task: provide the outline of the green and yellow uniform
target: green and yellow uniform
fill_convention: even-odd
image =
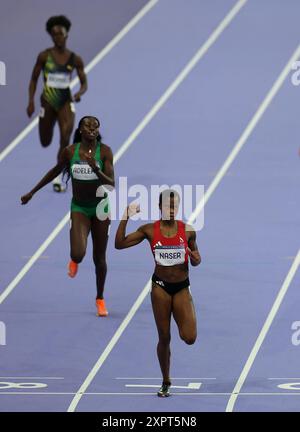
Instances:
[[[65,65],[60,65],[56,63],[52,55],[50,50],[48,50],[48,54],[46,62],[43,69],[44,83],[44,87],[42,95],[42,98],[46,101],[57,111],[67,102],[72,102],[72,97],[70,89],[71,76],[75,66],[75,55],[72,51],[68,60]]]

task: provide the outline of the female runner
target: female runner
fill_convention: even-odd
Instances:
[[[33,70],[29,86],[29,102],[27,108],[27,113],[30,118],[35,110],[34,99],[37,83],[41,71],[43,71],[44,82],[44,86],[41,98],[41,108],[39,118],[39,132],[41,145],[45,147],[49,146],[52,140],[54,127],[57,120],[60,131],[60,146],[57,157],[58,161],[64,148],[69,145],[71,135],[73,130],[75,113],[74,105],[72,101],[79,102],[83,93],[87,90],[87,80],[82,59],[77,55],[66,48],[66,43],[71,24],[68,18],[64,16],[54,16],[49,18],[46,24],[46,30],[53,40],[54,46],[43,51],[38,55],[36,63]],[[72,97],[70,89],[71,76],[74,69],[76,69],[81,85],[79,91]],[[60,192],[64,190],[62,180],[60,176],[53,180],[53,188],[56,192]]]
[[[159,397],[168,397],[171,384],[170,377],[170,323],[172,314],[178,326],[180,337],[188,344],[194,344],[197,335],[195,310],[190,290],[188,263],[188,255],[192,266],[200,265],[201,259],[196,242],[196,233],[192,227],[175,218],[178,211],[179,201],[179,196],[177,192],[172,190],[166,190],[159,195],[159,206],[161,213],[161,219],[155,222],[141,226],[136,232],[126,235],[126,227],[129,217],[139,212],[139,206],[130,205],[126,211],[116,233],[115,248],[120,249],[134,246],[147,239],[150,244],[155,260],[155,268],[152,280],[151,301],[159,339],[157,347],[157,353],[163,379],[162,385],[158,393]]]
[[[58,162],[29,193],[21,197],[22,204],[26,204],[36,192],[50,182],[63,171],[68,172],[72,179],[73,197],[71,203],[71,228],[70,232],[71,260],[69,264],[69,276],[74,277],[78,270],[78,265],[85,256],[89,232],[91,232],[93,243],[93,259],[95,267],[97,292],[96,303],[98,316],[107,316],[108,314],[103,296],[105,279],[107,271],[106,252],[110,222],[110,214],[108,197],[103,187],[104,184],[108,189],[114,187],[114,180],[113,157],[110,147],[102,143],[99,132],[100,122],[96,117],[86,116],[81,119],[75,133],[74,144],[67,147],[61,152]]]

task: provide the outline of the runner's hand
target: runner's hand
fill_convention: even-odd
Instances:
[[[90,153],[84,153],[84,156],[89,165],[92,169],[93,170],[99,169],[96,164],[96,161],[95,160]]]
[[[73,99],[73,101],[78,102],[82,101],[81,100],[81,95],[78,91],[78,93],[74,94]]]
[[[34,102],[32,101],[33,102],[29,102],[29,103],[26,110],[27,112],[27,114],[29,118],[31,117],[35,110]]]
[[[21,204],[23,205],[28,203],[28,201],[30,201],[33,195],[31,192],[29,193],[28,193],[22,196],[21,199]]]
[[[189,247],[187,247],[187,251],[190,257],[190,260],[195,263],[199,263],[200,261],[200,255],[198,251],[196,250],[192,251]]]
[[[128,218],[129,218],[140,212],[140,205],[135,203],[131,203],[127,208],[127,212]]]

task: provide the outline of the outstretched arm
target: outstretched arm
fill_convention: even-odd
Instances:
[[[115,249],[122,249],[134,246],[142,242],[146,238],[146,234],[142,225],[137,231],[130,234],[126,235],[126,228],[129,217],[139,212],[140,211],[139,206],[131,204],[126,209],[122,219],[117,230],[115,240]]]
[[[30,192],[26,194],[21,197],[21,203],[26,205],[28,201],[32,198],[35,193],[49,183],[58,176],[67,165],[69,163],[68,152],[68,148],[65,148],[62,153],[58,162],[56,166],[49,170],[47,173],[40,181]]]

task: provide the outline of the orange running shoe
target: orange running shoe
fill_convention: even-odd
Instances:
[[[107,311],[104,299],[96,299],[97,315],[103,317],[108,315],[108,311]]]
[[[76,276],[78,269],[78,264],[76,263],[72,260],[70,260],[68,267],[68,275],[72,278],[74,278]]]

